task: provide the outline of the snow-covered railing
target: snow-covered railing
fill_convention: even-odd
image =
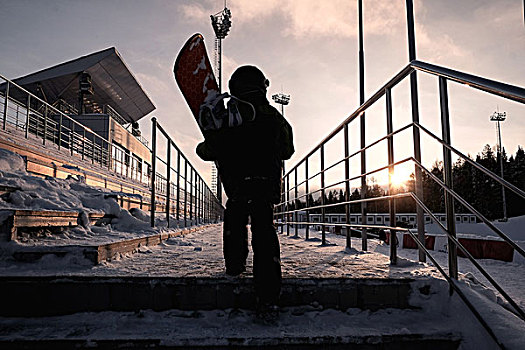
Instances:
[[[412,236],[419,248],[420,261],[426,261],[426,256],[432,261],[499,346],[503,346],[493,331],[458,286],[458,249],[469,259],[514,309],[515,313],[525,321],[525,313],[517,304],[485,270],[459,241],[456,234],[456,214],[455,203],[459,204],[465,212],[469,212],[515,250],[520,256],[525,257],[525,250],[497,227],[479,210],[453,190],[452,168],[452,153],[464,162],[521,199],[525,201],[525,191],[492,172],[451,145],[447,84],[450,80],[525,105],[525,89],[422,62],[413,61],[357,109],[283,176],[282,202],[278,204],[275,214],[276,221],[281,224],[281,233],[290,234],[292,225],[297,237],[299,224],[305,227],[305,238],[309,239],[309,230],[311,226],[321,227],[322,243],[326,244],[326,230],[330,227],[345,228],[347,247],[350,248],[352,231],[361,230],[362,250],[367,250],[367,239],[385,234],[389,237],[391,265],[397,264],[397,232],[403,232]],[[416,71],[437,76],[439,81],[439,90],[442,137],[437,136],[420,124],[417,97],[412,99],[412,121],[394,131],[392,111],[392,89],[408,77],[415,81]],[[437,262],[425,247],[425,213],[448,236],[448,274]],[[443,151],[443,179],[439,178],[421,163],[420,133],[427,135],[441,146]],[[383,97],[385,105],[385,124],[386,134],[372,141],[365,139],[365,112]],[[436,185],[444,192],[443,200],[446,214],[446,224],[441,223],[428,206],[423,195],[423,176]],[[407,165],[414,166],[415,180],[410,189],[400,193],[393,185],[394,170]],[[394,136],[399,140],[405,131],[412,131],[412,147],[414,154],[396,161],[394,157]],[[396,224],[396,206],[408,207],[417,212],[417,234],[410,229]],[[379,210],[389,213],[388,221],[378,225],[369,224],[367,212],[385,201],[388,205]],[[367,169],[367,163],[377,162],[377,156],[367,162],[367,154],[371,154],[373,148],[386,143],[387,163],[379,164],[373,169]],[[370,187],[366,179],[388,171],[386,196],[371,191],[382,192],[380,185]],[[353,152],[350,148],[349,128],[355,125],[358,119],[359,145]],[[339,210],[345,213],[344,222],[334,223],[327,220],[327,212]],[[349,218],[353,207],[359,207],[362,223],[352,223]],[[359,173],[351,175],[350,162],[359,155],[361,165]],[[361,186],[351,194],[351,181],[359,181]],[[311,213],[320,213],[320,222],[315,222],[309,218]],[[495,198],[478,198],[489,203]],[[331,158],[329,165],[324,164],[327,156]],[[417,94],[417,84],[415,92],[412,85],[412,97]],[[406,136],[403,141],[410,142]],[[339,191],[339,198],[334,199]],[[331,198],[326,195],[328,190]],[[339,168],[339,174],[334,173]]]
[[[155,222],[155,210],[158,199],[158,190],[162,191],[162,197],[165,202],[165,210],[168,227],[170,227],[170,218],[173,213],[178,225],[182,225],[185,227],[189,225],[216,222],[220,221],[223,216],[223,209],[222,205],[203,179],[162,126],[158,122],[154,116],[152,122],[152,172],[158,175],[152,178],[151,191],[151,225],[154,226]],[[162,134],[167,142],[167,159],[163,160],[158,154],[157,149],[157,130]],[[157,160],[166,166],[166,176],[157,173]],[[172,158],[176,158],[176,162],[175,169],[172,165]],[[172,182],[172,173],[176,176],[175,182]],[[172,149],[177,153],[172,157]],[[174,200],[175,208],[170,205]]]

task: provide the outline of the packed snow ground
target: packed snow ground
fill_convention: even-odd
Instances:
[[[277,324],[272,326],[255,323],[253,310],[218,310],[193,312],[174,310],[159,312],[144,310],[135,313],[123,312],[81,313],[68,316],[24,319],[16,318],[0,318],[0,340],[19,339],[135,339],[161,339],[163,344],[227,344],[228,339],[246,339],[255,343],[281,337],[354,337],[366,334],[385,336],[391,334],[425,334],[429,332],[436,334],[461,333],[463,341],[460,349],[494,349],[494,344],[456,294],[449,298],[447,283],[439,277],[435,268],[402,257],[415,257],[416,250],[400,250],[400,264],[394,267],[389,264],[388,247],[379,241],[369,240],[369,252],[361,252],[355,249],[345,249],[345,237],[327,233],[327,246],[320,245],[320,232],[311,232],[311,240],[279,234],[282,253],[283,275],[289,277],[414,278],[413,289],[418,289],[420,283],[428,283],[428,276],[435,276],[432,284],[437,292],[427,296],[415,292],[411,299],[411,305],[421,307],[421,310],[386,309],[373,312],[356,309],[340,310],[323,309],[319,306],[284,308]],[[55,257],[43,262],[28,264],[17,263],[15,269],[0,268],[1,275],[62,275],[131,276],[217,277],[224,276],[220,225],[208,229],[169,239],[159,246],[142,248],[136,253],[122,256],[118,259],[95,266]],[[509,349],[521,349],[525,341],[525,324],[501,306],[495,293],[470,274],[460,276],[462,289],[480,310],[491,326]],[[504,273],[518,275],[523,265],[518,264]],[[251,253],[247,272],[239,278],[251,278]],[[515,291],[523,305],[523,289]],[[352,239],[352,246],[360,247],[359,239]],[[442,257],[446,262],[446,254],[438,252]]]
[[[136,313],[87,313],[55,318],[18,319],[0,318],[0,339],[13,339],[31,334],[37,337],[70,337],[125,338],[131,335],[137,339],[160,337],[163,341],[208,338],[222,339],[256,333],[261,339],[279,334],[312,335],[352,336],[364,331],[383,335],[398,332],[415,333],[427,331],[444,332],[451,329],[462,331],[465,340],[462,347],[466,349],[488,349],[493,347],[492,342],[480,329],[470,313],[456,296],[449,298],[448,289],[435,268],[427,264],[417,263],[417,250],[399,249],[399,265],[390,266],[388,257],[389,247],[380,241],[369,240],[367,253],[360,251],[360,239],[352,239],[352,249],[345,249],[345,237],[327,233],[328,245],[321,245],[319,232],[310,231],[310,240],[304,240],[304,232],[300,229],[298,238],[284,234],[280,235],[283,277],[413,278],[415,289],[419,280],[434,276],[436,284],[443,284],[440,294],[429,296],[429,300],[411,300],[412,305],[420,305],[425,312],[419,313],[413,310],[383,310],[372,312],[354,309],[344,310],[325,310],[315,307],[283,310],[278,326],[269,328],[252,323],[253,313],[248,310],[221,310],[191,313],[175,310],[163,312],[143,311]],[[100,227],[86,225],[36,239],[27,238],[22,242],[0,243],[0,276],[29,275],[158,276],[223,276],[221,227],[217,226],[168,240],[157,246],[140,248],[137,253],[121,255],[111,261],[94,266],[79,254],[68,254],[62,258],[51,255],[32,263],[16,262],[10,254],[16,246],[47,245],[80,245],[88,243],[104,243],[158,233],[168,229],[159,217],[157,228],[151,229],[145,212],[135,211],[132,216],[129,211],[121,209],[114,199],[104,197],[109,191],[84,185],[82,179],[70,178],[65,180],[34,177],[25,172],[23,160],[11,152],[0,150],[0,185],[21,188],[0,201],[0,209],[71,210],[82,212],[99,211],[116,216],[110,224]],[[463,291],[468,294],[511,348],[519,349],[525,342],[525,329],[521,321],[500,306],[502,302],[491,288],[487,288],[483,279],[465,259],[460,258],[461,283]],[[525,307],[525,264],[483,260],[479,261],[518,303]],[[498,225],[513,238],[522,241],[525,218],[517,218]],[[467,234],[488,236],[483,225],[467,226],[458,225],[458,231]],[[433,255],[446,270],[447,258],[446,252],[432,251]],[[251,254],[248,260],[248,271],[240,278],[251,278]],[[174,333],[183,334],[182,338],[173,337]],[[434,229],[429,225],[426,229],[434,234]]]

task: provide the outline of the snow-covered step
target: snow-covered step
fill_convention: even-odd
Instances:
[[[108,243],[91,243],[88,241],[82,244],[48,245],[43,244],[26,246],[20,245],[13,249],[12,255],[15,260],[22,262],[36,262],[44,256],[49,255],[63,258],[67,255],[75,255],[79,258],[83,258],[95,265],[104,261],[108,261],[122,255],[136,252],[143,247],[149,247],[157,245],[169,239],[194,232],[205,230],[218,224],[207,224],[209,225],[190,226],[190,227],[134,238],[121,238]],[[91,223],[106,219],[106,216],[100,213],[89,213],[89,219]]]
[[[20,229],[54,229],[66,227],[73,227],[78,225],[80,221],[84,220],[94,224],[103,217],[104,213],[89,213],[87,217],[83,218],[79,212],[74,211],[41,210],[19,209],[14,210],[0,210],[0,217],[4,219],[1,228],[1,234],[4,240],[16,240]]]
[[[32,326],[31,330],[16,324],[11,325],[17,330],[8,335],[0,335],[0,349],[70,349],[75,348],[110,349],[206,349],[210,350],[235,349],[324,349],[337,350],[341,349],[364,350],[416,350],[427,349],[456,350],[461,343],[461,337],[459,333],[451,331],[425,331],[410,334],[407,328],[397,329],[389,329],[371,324],[362,325],[350,321],[340,324],[320,324],[314,325],[311,319],[314,315],[298,317],[288,316],[286,322],[295,322],[294,326],[289,325],[263,326],[252,323],[253,315],[238,317],[234,325],[229,324],[231,320],[226,312],[223,316],[215,317],[210,325],[209,317],[205,316],[192,322],[187,316],[181,316],[178,322],[170,318],[166,319],[160,324],[156,321],[140,319],[135,315],[119,315],[111,319],[118,323],[126,324],[136,318],[134,326],[115,332],[115,325],[104,322],[96,322],[93,327],[82,320],[82,315],[73,315],[80,318],[75,324],[68,322],[61,326],[63,337],[52,335],[56,330],[58,319],[47,320],[54,323],[54,327],[42,328]],[[105,314],[86,315],[87,318],[98,317],[101,321],[109,317]],[[354,335],[344,335],[341,330],[345,330]],[[428,320],[425,324],[432,327]],[[124,321],[120,317],[129,319]]]
[[[44,316],[69,314],[79,312],[122,311],[132,311],[144,309],[161,310],[177,309],[182,310],[208,310],[233,308],[248,309],[255,309],[255,298],[252,278],[240,278],[236,279],[204,277],[175,278],[121,277],[94,277],[68,276],[66,277],[0,277],[0,290],[11,297],[0,299],[0,316]],[[412,293],[411,279],[362,279],[340,278],[285,278],[282,283],[281,306],[286,307],[309,306],[342,310],[353,308],[373,310],[389,308],[410,309],[409,299]],[[429,293],[432,279],[428,279],[428,288],[419,288],[416,293]],[[424,280],[418,279],[418,283],[424,284]]]

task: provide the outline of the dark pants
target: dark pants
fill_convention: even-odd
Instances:
[[[253,271],[256,294],[260,303],[277,303],[279,297],[281,286],[280,248],[276,230],[273,224],[273,204],[267,200],[229,199],[226,204],[224,220],[223,249],[227,272],[241,271],[245,266],[248,253],[248,239],[247,226],[249,217],[251,222],[253,257]]]

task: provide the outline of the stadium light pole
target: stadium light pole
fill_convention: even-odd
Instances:
[[[222,40],[227,36],[229,31],[231,27],[231,12],[226,6],[226,0],[225,2],[225,6],[223,10],[215,14],[210,16],[212,25],[216,36],[215,46],[216,44],[216,58],[217,80],[218,87],[221,94],[222,90]],[[222,206],[222,185],[219,177],[217,174],[216,187],[217,197]]]
[[[495,121],[497,130],[497,143],[498,141],[497,149],[500,166],[500,171],[501,177],[503,180],[504,176],[503,155],[502,151],[501,124],[499,123],[506,120],[506,112],[501,112],[495,111],[490,117],[490,121]],[[508,221],[507,215],[506,196],[505,192],[505,188],[502,184],[502,191],[503,213],[503,217],[500,221]]]
[[[272,95],[272,98],[276,103],[281,105],[281,113],[284,118],[284,106],[289,104],[290,100],[290,95],[288,94],[279,93]],[[283,191],[287,187],[285,187],[285,185],[284,181],[285,169],[285,162],[283,159],[282,164]],[[286,200],[286,196],[284,192],[283,192],[282,197],[283,204]],[[285,226],[281,226],[281,232],[282,234],[284,229],[283,227]],[[286,204],[286,212],[287,210],[288,204]],[[284,213],[282,220],[281,218],[282,222],[284,218]]]
[[[272,95],[272,98],[276,103],[281,105],[281,113],[283,116],[284,118],[284,106],[289,104],[290,100],[290,95],[288,94],[279,93],[277,94]]]

